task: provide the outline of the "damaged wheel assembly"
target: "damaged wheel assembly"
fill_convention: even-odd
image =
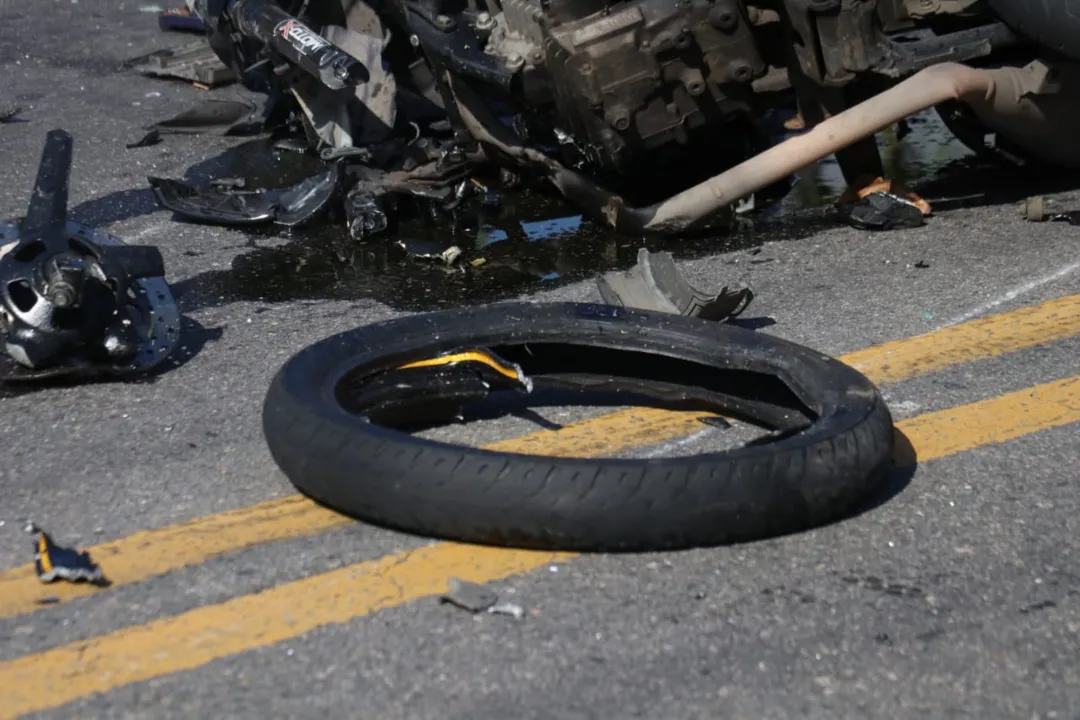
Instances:
[[[165,278],[161,252],[155,247],[126,245],[120,239],[68,219],[68,185],[72,161],[73,137],[63,130],[53,130],[47,136],[34,188],[25,217],[18,221],[0,222],[0,336],[3,354],[14,363],[5,363],[2,379],[10,381],[70,375],[123,375],[149,371],[170,356],[179,341],[180,316]]]
[[[408,317],[346,332],[310,346],[291,358],[275,377],[264,402],[263,427],[272,456],[298,490],[336,510],[373,523],[420,534],[474,543],[583,551],[641,551],[705,546],[793,532],[838,519],[874,491],[890,466],[894,435],[890,413],[876,388],[856,370],[805,347],[759,333],[702,319],[589,304],[508,303]],[[771,434],[731,450],[652,459],[546,457],[494,451],[423,439],[410,431],[453,420],[465,405],[506,395],[527,395],[543,391],[615,393],[627,399],[644,397],[666,406],[721,413],[768,428]]]

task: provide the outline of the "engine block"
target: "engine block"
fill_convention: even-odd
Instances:
[[[731,84],[746,84],[765,74],[767,66],[758,49],[745,8],[736,0],[645,0],[615,4],[597,0],[513,0],[503,0],[503,13],[477,22],[478,31],[488,30],[486,52],[504,57],[509,68],[520,69],[527,78],[526,95],[532,87],[534,103],[552,102],[568,127],[559,128],[584,145],[598,148],[592,159],[612,171],[623,171],[625,163],[640,150],[653,150],[668,143],[687,144],[693,131],[724,112]],[[537,74],[547,80],[538,91]]]

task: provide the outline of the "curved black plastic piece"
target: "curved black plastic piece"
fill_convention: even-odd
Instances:
[[[258,225],[272,222],[289,227],[298,226],[310,220],[323,209],[336,194],[340,185],[340,175],[338,163],[332,163],[322,172],[287,188],[241,191],[216,188],[198,188],[177,180],[154,177],[147,177],[159,206],[193,220],[213,224],[243,226]]]

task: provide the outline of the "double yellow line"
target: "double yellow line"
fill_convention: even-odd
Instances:
[[[321,533],[353,521],[317,505],[298,495],[293,495],[159,529],[142,532],[89,548],[92,556],[102,564],[114,588],[141,581],[222,555],[260,544]],[[894,383],[978,359],[986,359],[1080,334],[1080,294],[851,353],[840,357],[879,384]],[[636,407],[567,426],[557,431],[542,431],[490,445],[494,450],[558,456],[597,456],[682,437],[702,428],[699,413],[675,412]],[[103,591],[82,585],[42,586],[36,579],[32,563],[0,574],[0,619],[36,611],[41,598],[51,596],[63,601]]]
[[[0,664],[0,719],[57,706],[93,693],[200,666],[213,660],[291,638],[323,625],[339,623],[445,590],[450,576],[484,583],[572,558],[573,554],[515,551],[447,543],[438,543],[277,586],[273,588]],[[149,531],[91,548],[116,586],[129,584],[257,544],[318,533],[351,521],[294,496],[161,529]],[[974,360],[990,358],[1080,334],[1080,296],[1073,296],[842,356],[878,383],[896,382]],[[1069,378],[897,423],[921,462],[1080,420],[1080,378]],[[681,437],[701,428],[700,414],[634,409],[488,446],[503,451],[583,456],[607,454]],[[44,595],[60,596],[62,602],[94,590],[72,585],[41,587],[29,565],[0,574],[0,618],[37,611],[36,600]],[[915,458],[899,457],[901,465]]]

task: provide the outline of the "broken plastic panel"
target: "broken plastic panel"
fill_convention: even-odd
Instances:
[[[473,613],[479,613],[490,609],[498,603],[498,594],[486,586],[471,582],[461,580],[455,577],[450,579],[448,583],[448,590],[441,598],[441,602],[450,604]]]
[[[338,193],[340,176],[338,163],[330,163],[326,170],[287,188],[251,190],[229,190],[216,187],[198,188],[177,180],[153,177],[148,178],[158,203],[164,208],[193,220],[214,224],[244,226],[274,223],[288,227],[295,227],[310,221],[323,210]]]
[[[94,585],[105,586],[109,584],[100,567],[91,560],[89,553],[59,546],[52,539],[48,533],[38,530],[38,536],[35,546],[35,569],[40,582],[51,583],[61,579],[71,582],[86,582]]]
[[[652,253],[641,247],[636,265],[628,271],[609,273],[599,278],[597,282],[600,293],[606,304],[636,309],[669,313],[711,320],[724,320],[735,317],[742,313],[754,298],[752,290],[747,287],[732,290],[725,286],[718,294],[711,295],[694,288],[681,276],[669,252]]]

